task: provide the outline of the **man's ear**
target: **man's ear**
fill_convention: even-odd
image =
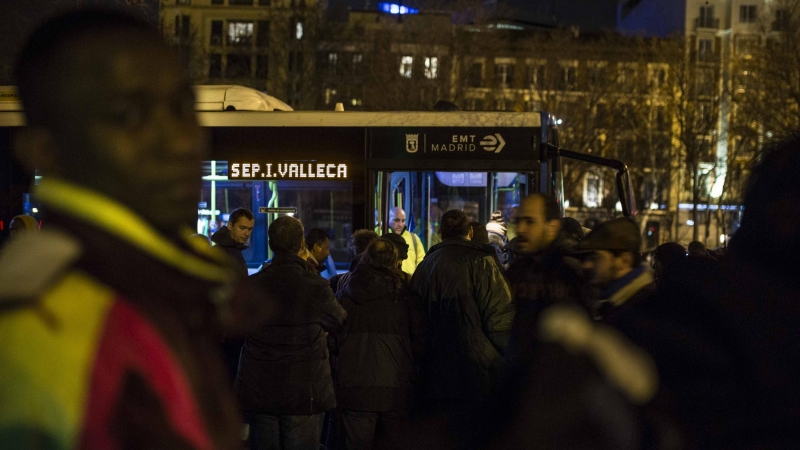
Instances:
[[[473,237],[474,234],[474,230],[470,227],[468,232],[467,239],[471,241]]]
[[[624,268],[633,268],[634,256],[632,253],[628,252],[624,252],[619,255],[616,259],[618,260],[620,265]]]
[[[34,174],[37,169],[48,175],[59,175],[61,171],[57,156],[57,150],[54,137],[50,131],[40,127],[27,127],[16,130],[13,136],[13,147],[16,158],[20,163],[30,174]]]

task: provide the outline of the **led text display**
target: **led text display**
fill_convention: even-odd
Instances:
[[[248,179],[253,180],[325,180],[336,179],[341,180],[348,179],[349,166],[345,163],[275,163],[253,162],[228,162],[228,178],[234,180]]]

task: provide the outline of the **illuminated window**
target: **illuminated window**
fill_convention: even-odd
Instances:
[[[576,78],[577,68],[572,65],[562,65],[561,68],[561,73],[558,81],[558,86],[559,90],[566,91],[571,91],[575,89],[576,85]]]
[[[352,55],[352,75],[362,75],[363,71],[363,54],[357,53]]]
[[[338,73],[338,61],[339,63],[338,53],[328,53],[328,57],[327,62],[329,70],[331,75],[337,75]]]
[[[295,31],[294,35],[297,40],[301,40],[303,37],[303,32],[304,34],[303,27],[303,23],[301,22],[297,22],[295,26]]]
[[[337,90],[334,88],[326,88],[324,92],[324,94],[325,104],[328,105],[332,103],[336,98],[338,94]]]
[[[254,28],[253,22],[244,22],[232,21],[228,23],[228,44],[233,45],[248,45],[252,44]]]
[[[411,78],[412,74],[413,62],[413,56],[402,56],[401,60],[400,69],[399,71],[402,77]]]
[[[438,76],[438,70],[439,62],[438,57],[425,57],[425,70],[424,74],[427,79],[436,79]]]
[[[500,87],[510,87],[513,85],[514,71],[514,65],[512,64],[501,63],[495,65],[495,80],[496,84]]]
[[[536,63],[528,66],[528,84],[533,85],[531,86],[542,88],[545,82],[545,65],[540,63]]]

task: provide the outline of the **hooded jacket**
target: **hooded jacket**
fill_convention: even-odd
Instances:
[[[423,336],[422,313],[410,298],[407,283],[403,278],[401,289],[397,289],[395,280],[403,275],[391,273],[388,269],[377,268],[360,263],[353,272],[350,282],[337,296],[348,315],[342,331],[331,339],[332,352],[336,355],[336,385],[337,405],[342,408],[363,411],[396,411],[409,409],[414,371],[414,361],[421,351]]]
[[[345,320],[347,314],[336,301],[327,281],[309,271],[306,261],[296,255],[279,253],[275,255],[270,265],[250,278],[263,287],[271,296],[264,299],[264,306],[277,311],[273,319],[259,330],[248,335],[243,348],[239,370],[235,385],[240,403],[246,412],[274,415],[311,415],[332,409],[336,405],[331,376],[325,332],[336,332]]]
[[[235,241],[230,234],[230,229],[227,227],[222,227],[213,234],[211,238],[212,242],[218,246],[231,256],[236,261],[240,273],[244,276],[248,276],[247,265],[242,253],[242,251],[250,247],[245,244],[241,244]]]
[[[460,238],[452,238],[434,246],[416,270],[411,282],[412,291],[422,303],[426,321],[425,352],[421,362],[421,394],[429,400],[472,400],[490,394],[503,363],[503,355],[513,323],[515,312],[509,288],[494,259],[495,255],[488,246],[479,245]]]

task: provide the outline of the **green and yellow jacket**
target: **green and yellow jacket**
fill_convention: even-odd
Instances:
[[[41,232],[26,235],[11,242],[0,257],[0,415],[0,448],[68,449],[73,448],[190,448],[195,449],[234,448],[237,444],[238,416],[217,354],[222,312],[226,311],[235,274],[224,257],[187,239],[168,239],[123,206],[95,192],[54,179],[44,179],[37,188],[36,195],[48,211],[48,221]]]

